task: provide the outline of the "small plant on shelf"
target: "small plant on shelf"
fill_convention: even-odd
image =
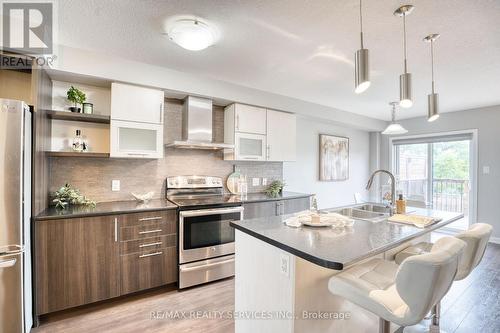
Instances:
[[[79,190],[75,188],[72,188],[70,184],[66,184],[55,192],[53,194],[53,198],[52,202],[55,204],[56,208],[62,209],[66,208],[70,205],[82,205],[91,207],[95,207],[96,204],[95,201],[91,200],[80,194]]]
[[[82,104],[86,101],[86,96],[84,92],[73,86],[71,86],[69,90],[67,92],[67,98],[70,102],[74,103],[74,106],[69,108],[71,112],[80,112],[81,109],[77,106]]]
[[[274,197],[275,197],[281,193],[282,193],[283,189],[285,185],[286,184],[279,180],[276,180],[271,183],[264,192],[268,195]]]

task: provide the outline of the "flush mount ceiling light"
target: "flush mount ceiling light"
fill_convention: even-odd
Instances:
[[[382,134],[387,135],[391,135],[404,134],[408,132],[402,125],[396,122],[396,106],[400,103],[398,102],[391,102],[388,104],[392,106],[392,119],[391,123],[382,133]]]
[[[431,59],[431,67],[432,89],[431,94],[428,94],[428,122],[432,122],[439,118],[439,94],[435,93],[434,72],[434,42],[441,36],[438,34],[430,34],[424,38],[424,41],[430,43]]]
[[[362,0],[360,0],[359,12],[360,20],[360,34],[361,48],[355,52],[355,93],[359,94],[367,90],[371,83],[370,80],[369,57],[369,50],[364,48],[363,39],[363,32],[362,9]]]
[[[406,33],[406,16],[410,14],[413,10],[415,6],[409,5],[403,5],[394,11],[394,15],[403,17],[403,38],[404,60],[404,73],[400,75],[400,106],[405,108],[409,108],[413,105],[412,96],[412,78],[411,73],[408,73],[407,66],[407,56]]]
[[[175,43],[185,49],[192,51],[197,51],[205,49],[215,43],[216,35],[213,29],[208,24],[196,19],[179,19],[171,24],[167,31],[168,37]]]

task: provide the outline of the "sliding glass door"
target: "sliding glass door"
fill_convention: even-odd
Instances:
[[[464,218],[450,225],[452,229],[462,230],[468,228],[469,222],[471,199],[471,170],[472,152],[471,147],[472,135],[466,135],[436,136],[425,138],[393,140],[393,169],[397,178],[397,192],[402,193],[407,198],[409,206],[428,207],[439,210],[464,213]]]

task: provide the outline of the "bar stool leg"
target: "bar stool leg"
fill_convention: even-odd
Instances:
[[[390,322],[382,318],[379,318],[379,333],[390,333]]]
[[[447,333],[440,329],[440,320],[441,304],[439,301],[432,309],[432,322],[430,328],[430,333]]]

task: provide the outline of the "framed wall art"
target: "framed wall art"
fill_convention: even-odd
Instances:
[[[349,138],[323,134],[319,134],[320,149],[319,156],[319,181],[344,181],[349,179]]]

